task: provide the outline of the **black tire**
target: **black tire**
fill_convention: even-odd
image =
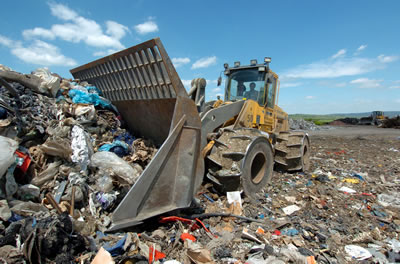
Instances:
[[[223,193],[229,191],[244,190],[245,194],[250,197],[255,197],[255,193],[265,187],[270,180],[272,176],[274,157],[272,147],[266,135],[255,129],[245,128],[235,130],[225,129],[221,135],[217,140],[211,152],[207,157],[208,162],[207,169],[207,178],[215,183],[214,187]]]
[[[267,139],[263,137],[256,137],[249,145],[246,154],[242,162],[242,175],[241,180],[243,189],[246,195],[250,197],[255,198],[256,193],[266,186],[270,181],[272,177],[273,171],[273,163],[274,157],[271,145]]]
[[[276,168],[279,170],[291,172],[300,171],[308,171],[310,164],[310,147],[309,149],[310,142],[308,137],[306,133],[295,131],[287,131],[283,132],[280,132],[277,138],[277,143],[275,146],[275,160]]]

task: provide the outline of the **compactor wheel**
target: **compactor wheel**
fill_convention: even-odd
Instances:
[[[244,190],[245,194],[250,197],[255,197],[255,194],[268,184],[272,176],[273,170],[273,153],[271,145],[266,135],[255,129],[248,129],[245,128],[236,130],[225,129],[220,137],[216,140],[210,155],[207,157],[209,162],[208,178],[219,185],[220,190],[225,191]]]
[[[292,132],[289,131],[285,132],[280,132],[277,137],[277,141],[275,147],[275,163],[277,168],[286,171],[308,171],[310,164],[310,159],[309,161],[310,153],[309,145],[310,143],[307,134],[300,132]]]

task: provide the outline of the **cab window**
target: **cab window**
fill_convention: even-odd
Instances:
[[[227,82],[228,87],[226,97],[226,99],[232,101],[245,99],[251,99],[257,101],[261,105],[265,105],[265,93],[264,84],[265,86],[264,77],[264,72],[259,72],[258,69],[250,69],[246,70],[242,70],[234,72],[230,75],[228,83]]]
[[[272,77],[268,79],[268,85],[267,103],[267,107],[273,108],[274,107],[274,103],[276,88],[276,79],[273,77]]]

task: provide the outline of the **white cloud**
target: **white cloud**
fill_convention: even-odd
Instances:
[[[175,68],[177,68],[186,64],[190,63],[190,59],[186,57],[184,58],[172,58],[172,63],[174,64]]]
[[[159,30],[158,25],[151,19],[153,18],[149,18],[149,20],[141,24],[134,26],[134,30],[135,29],[137,33],[142,35],[154,32],[158,32]]]
[[[387,63],[393,62],[399,58],[396,56],[387,56],[381,55],[376,58],[361,58],[357,57],[349,58],[338,58],[334,60],[329,59],[298,66],[288,70],[282,74],[283,78],[291,79],[304,78],[333,78],[345,76],[352,76],[366,73],[385,68]]]
[[[106,51],[98,51],[93,53],[93,56],[98,56],[102,57],[105,56],[118,52],[118,50],[113,49],[109,49]]]
[[[396,103],[400,103],[400,99],[396,99],[398,100],[395,100]]]
[[[315,84],[320,87],[344,87],[348,84],[345,82],[338,82],[334,80],[319,80],[321,81],[317,81]]]
[[[29,47],[24,46],[20,41],[14,41],[4,36],[0,35],[0,44],[10,48],[11,53],[26,63],[30,63],[43,66],[50,66],[54,65],[65,66],[74,66],[77,64],[76,61],[61,54],[59,48],[53,45],[43,41],[39,40],[34,40]]]
[[[216,64],[217,58],[216,56],[211,56],[213,57],[208,57],[202,58],[198,60],[193,64],[191,68],[194,69],[202,68],[206,68],[212,65]]]
[[[383,63],[389,63],[395,61],[400,57],[396,56],[386,56],[383,54],[378,56],[378,60]]]
[[[217,84],[218,82],[218,80],[217,79],[213,80],[211,80],[207,79],[206,81],[207,85],[213,84]]]
[[[400,86],[390,86],[389,89],[400,89]]]
[[[315,96],[307,96],[304,98],[310,100],[315,98]]]
[[[367,45],[362,45],[356,50],[359,52],[367,48]]]
[[[96,21],[79,16],[75,11],[64,5],[50,2],[49,4],[52,15],[67,22],[63,24],[58,24],[52,25],[50,29],[46,29],[38,27],[31,29],[23,30],[23,36],[27,38],[32,38],[36,37],[40,38],[51,39],[59,38],[65,41],[76,43],[84,42],[88,46],[103,48],[123,49],[124,45],[121,44],[120,39],[125,36],[129,29],[125,26],[113,21],[106,21],[106,34],[104,34],[102,28]]]
[[[212,89],[213,94],[214,93],[218,93],[222,92],[222,89],[219,87]]]
[[[51,12],[52,15],[60,19],[68,21],[69,20],[73,20],[77,18],[78,16],[78,14],[74,11],[68,7],[64,5],[50,2],[49,4]]]
[[[191,81],[193,80],[186,80],[183,79],[181,80],[183,84],[186,88],[191,88]]]
[[[336,59],[336,58],[344,56],[346,53],[346,49],[342,49],[340,50],[335,54],[331,57],[334,59]]]
[[[107,28],[106,33],[112,36],[116,39],[120,39],[124,37],[129,30],[129,28],[125,26],[114,21],[106,21],[106,26]]]
[[[297,87],[301,85],[303,84],[300,82],[292,83],[286,82],[282,82],[280,85],[281,89],[282,88]]]
[[[12,40],[4,36],[0,35],[0,44],[5,46],[7,47],[11,47],[12,45],[13,40],[12,42]]]
[[[11,47],[11,53],[23,61],[29,63],[45,66],[57,65],[62,66],[74,66],[77,64],[76,61],[71,58],[69,58],[60,53],[59,49],[55,46],[43,41],[39,40],[35,40],[31,46],[27,47],[23,47],[20,43],[16,43],[15,47]]]
[[[349,83],[353,84],[357,84],[360,88],[377,88],[381,87],[381,82],[384,80],[377,80],[365,78],[361,78],[353,80]]]
[[[38,37],[42,37],[47,39],[51,39],[51,40],[55,38],[55,34],[50,30],[42,28],[37,27],[33,29],[24,30],[22,33],[23,37],[29,39],[29,38]]]

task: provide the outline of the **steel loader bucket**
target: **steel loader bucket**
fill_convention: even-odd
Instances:
[[[196,190],[202,181],[204,173],[204,164],[200,152],[201,130],[201,122],[195,103],[189,97],[174,67],[159,38],[156,38],[71,70],[72,75],[76,78],[96,85],[103,93],[118,109],[132,134],[152,140],[157,144],[161,146],[153,159],[113,213],[111,231],[139,224],[145,219],[173,210],[189,206]]]

